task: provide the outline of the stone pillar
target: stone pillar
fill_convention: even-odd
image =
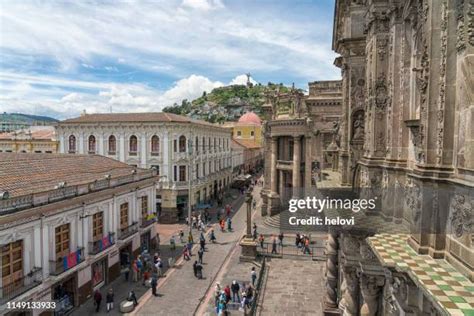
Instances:
[[[378,305],[378,301],[380,297],[381,289],[380,285],[383,285],[383,279],[380,279],[375,276],[371,276],[363,274],[361,276],[361,287],[360,285],[362,295],[364,302],[360,310],[360,316],[373,316],[377,315]]]
[[[126,148],[125,141],[125,137],[123,133],[121,133],[119,139],[119,159],[121,162],[125,162],[125,152]]]
[[[305,195],[309,195],[312,184],[312,151],[311,153],[312,145],[312,138],[309,136],[305,136],[305,169],[304,174],[305,172],[304,181],[304,186],[306,191]]]
[[[343,309],[343,316],[357,316],[359,311],[358,296],[358,278],[357,273],[354,267],[350,266],[344,265],[342,269],[343,273],[343,279],[344,287],[342,295],[342,299],[339,304],[339,308]]]
[[[276,171],[279,173],[279,190],[278,192],[280,196],[283,196],[284,194],[284,172],[285,171],[281,170]]]
[[[277,139],[276,137],[272,137],[271,140],[271,167],[270,165],[271,171],[271,177],[270,181],[271,181],[270,185],[271,193],[277,193],[277,171],[276,167],[277,161],[277,152],[278,148]]]
[[[140,152],[140,159],[141,167],[143,168],[147,168],[147,137],[145,132],[143,132],[143,133],[141,136],[141,142],[139,150]]]
[[[326,247],[327,258],[326,267],[326,293],[324,297],[323,305],[324,311],[324,315],[339,315],[340,313],[337,303],[337,295],[338,273],[338,249],[339,247],[337,237],[337,233],[331,230],[328,235],[328,239]]]
[[[293,158],[293,176],[292,174],[293,197],[297,197],[299,196],[299,192],[301,189],[301,173],[300,175],[301,169],[301,139],[298,135],[298,137],[294,137]]]

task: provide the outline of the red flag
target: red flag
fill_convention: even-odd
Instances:
[[[76,252],[75,252],[68,254],[67,262],[68,268],[71,268],[75,266],[76,264],[77,266],[77,256]]]

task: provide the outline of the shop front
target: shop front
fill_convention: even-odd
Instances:
[[[69,276],[53,285],[51,289],[52,295],[52,300],[56,303],[56,307],[54,311],[54,315],[57,316],[67,315],[76,306],[78,306],[77,283],[77,271]]]

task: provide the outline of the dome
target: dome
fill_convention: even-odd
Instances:
[[[248,112],[243,115],[242,115],[238,121],[240,123],[250,123],[261,124],[261,120],[258,115],[253,112]]]

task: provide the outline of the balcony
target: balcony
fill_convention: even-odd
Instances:
[[[69,255],[63,257],[59,257],[56,261],[52,260],[49,261],[50,267],[50,275],[56,276],[61,274],[70,269],[76,266],[85,260],[84,249],[83,247],[78,247],[76,251],[69,253]]]
[[[111,232],[108,235],[96,241],[89,242],[89,254],[91,255],[95,255],[109,248],[113,245],[115,244],[115,233]]]
[[[135,222],[130,225],[124,228],[122,228],[119,230],[118,237],[119,240],[123,240],[129,237],[138,231],[138,223]]]
[[[26,275],[5,286],[0,287],[0,306],[20,295],[24,293],[42,283],[42,268],[34,267],[32,271]]]
[[[143,218],[141,218],[140,228],[145,228],[151,225],[156,222],[156,215],[154,214],[149,214],[147,217]]]

